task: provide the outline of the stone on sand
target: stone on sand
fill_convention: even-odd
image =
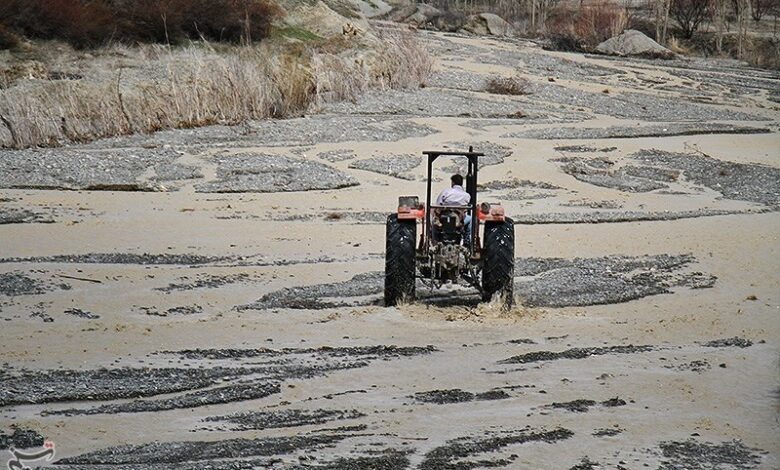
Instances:
[[[666,58],[673,58],[675,54],[659,44],[641,32],[636,30],[626,30],[621,34],[611,38],[599,44],[596,48],[597,52],[608,55],[627,56],[646,56]]]
[[[470,16],[467,24],[463,27],[464,31],[474,34],[480,35],[508,36],[514,34],[514,29],[512,25],[497,15],[490,13],[483,13]]]

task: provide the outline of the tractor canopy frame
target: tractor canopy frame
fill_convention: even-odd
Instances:
[[[429,247],[432,230],[431,210],[432,202],[432,176],[433,164],[436,159],[441,156],[458,156],[466,157],[468,163],[467,174],[465,177],[466,191],[470,196],[471,233],[469,233],[471,250],[477,249],[476,242],[478,235],[479,226],[477,192],[478,158],[484,156],[484,153],[473,151],[473,147],[469,147],[469,152],[445,151],[424,151],[423,154],[427,156],[427,182],[426,195],[425,218],[423,229],[424,250],[427,252]]]

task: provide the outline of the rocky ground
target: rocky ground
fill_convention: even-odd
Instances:
[[[65,469],[170,469],[174,468],[457,469],[485,468],[584,469],[771,469],[780,467],[778,412],[780,174],[779,75],[724,61],[621,59],[548,52],[526,41],[418,32],[437,60],[435,75],[419,91],[370,93],[359,101],[326,105],[319,114],[294,119],[121,137],[65,148],[0,152],[0,447],[40,449],[44,440],[56,443],[55,467]],[[420,301],[393,309],[382,306],[384,221],[400,194],[424,194],[423,150],[470,146],[488,153],[480,172],[483,199],[502,203],[516,222],[516,308],[505,313],[462,285],[420,292]],[[484,92],[488,79],[518,75],[529,80],[528,95],[508,96]],[[437,189],[462,162],[443,162],[434,174]]]

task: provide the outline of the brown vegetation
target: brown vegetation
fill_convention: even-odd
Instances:
[[[576,7],[569,4],[561,4],[552,9],[545,24],[546,35],[561,49],[570,50],[589,50],[605,40],[621,33],[626,29],[629,23],[629,15],[625,8],[613,3],[604,2]]]
[[[340,39],[328,39],[306,43],[271,42],[249,46],[223,46],[201,43],[182,48],[159,46],[130,47],[117,44],[91,52],[98,57],[84,61],[83,79],[61,79],[72,76],[53,69],[80,61],[81,53],[71,50],[48,56],[42,53],[38,60],[6,69],[5,79],[0,81],[0,138],[5,130],[12,147],[49,146],[132,133],[217,124],[234,124],[253,119],[294,116],[328,101],[354,99],[369,88],[400,88],[421,86],[431,71],[432,61],[425,50],[407,33],[382,33],[371,45]]]
[[[495,77],[489,80],[486,87],[487,93],[510,95],[525,95],[530,94],[528,80],[522,77],[517,76],[513,77]]]
[[[238,42],[248,43],[267,37],[273,20],[282,14],[281,9],[269,0],[133,0],[129,1],[107,0],[3,0],[0,4],[0,47],[13,47],[15,43],[2,40],[4,31],[31,38],[63,40],[78,48],[97,47],[110,41],[131,42],[179,43],[187,39]]]

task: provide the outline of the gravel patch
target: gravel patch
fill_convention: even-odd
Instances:
[[[602,468],[600,464],[596,462],[592,461],[586,456],[581,459],[579,463],[569,468],[569,470],[597,470]]]
[[[249,439],[243,438],[207,441],[154,442],[146,444],[117,446],[59,460],[59,465],[126,465],[133,468],[137,465],[182,464],[190,463],[194,466],[184,468],[203,468],[203,461],[283,455],[299,452],[311,452],[324,446],[329,446],[345,439],[349,435],[329,434],[318,434],[306,436],[280,437]],[[238,462],[234,461],[232,467],[216,467],[219,468],[252,468],[256,465],[266,469],[268,462],[245,460]]]
[[[504,457],[495,457],[505,447],[532,442],[539,442],[554,443],[571,438],[575,434],[566,428],[558,428],[551,431],[527,429],[512,431],[489,437],[465,437],[449,440],[443,445],[437,447],[426,453],[418,468],[422,470],[454,470],[487,467],[505,467],[517,458],[517,453]],[[477,458],[481,454],[488,454],[477,461],[465,460],[470,457]]]
[[[347,149],[343,149],[339,150],[334,150],[318,153],[318,158],[325,160],[332,163],[353,159],[357,156],[354,151]]]
[[[179,306],[168,308],[167,310],[161,311],[155,307],[140,307],[139,310],[146,315],[161,317],[166,317],[176,315],[192,315],[202,313],[203,309],[200,305],[191,305],[189,306]]]
[[[369,211],[362,211],[352,212],[348,211],[344,212],[340,211],[332,211],[323,216],[324,220],[328,222],[339,222],[362,223],[385,224],[389,214],[387,212]]]
[[[578,145],[567,145],[565,146],[560,146],[554,147],[554,150],[561,152],[583,153],[604,152],[611,152],[618,149],[615,147],[608,147],[600,148]]]
[[[427,87],[440,88],[479,92],[484,91],[487,85],[489,77],[483,74],[461,70],[444,70],[434,72],[428,79],[426,83]]]
[[[505,194],[496,196],[494,196],[500,200],[509,200],[513,201],[526,200],[535,200],[549,198],[557,196],[551,193],[537,192],[521,190],[516,190]]]
[[[406,120],[384,116],[380,117],[323,115],[316,115],[294,119],[253,121],[241,126],[212,126],[190,129],[166,130],[147,135],[133,135],[100,140],[85,146],[90,148],[141,147],[162,147],[166,145],[181,147],[190,147],[194,153],[203,148],[226,147],[291,146],[308,146],[323,143],[334,143],[356,141],[382,141],[391,142],[414,137],[423,137],[437,133],[435,129]]]
[[[547,407],[558,409],[562,409],[573,412],[585,412],[589,411],[589,408],[596,405],[596,402],[592,400],[582,399],[572,401],[568,402],[554,402]]]
[[[89,151],[65,149],[30,149],[26,150],[0,150],[0,188],[22,188],[45,189],[139,191],[156,190],[155,186],[141,180],[141,176],[151,167],[170,165],[181,156],[178,152],[168,149],[151,150],[147,149],[122,149]]]
[[[244,273],[240,273],[224,275],[214,275],[203,273],[198,275],[196,279],[188,282],[172,283],[165,287],[154,288],[154,290],[162,291],[169,293],[175,291],[186,291],[204,288],[216,288],[236,283],[248,281],[250,278],[249,274]],[[185,277],[181,280],[189,279]]]
[[[573,123],[585,121],[593,118],[593,116],[582,112],[567,110],[563,111],[553,108],[543,108],[545,112],[539,111],[531,111],[528,105],[525,108],[507,118],[492,118],[472,119],[458,123],[459,126],[480,131],[486,131],[491,127],[502,127],[525,126],[529,124],[552,124]]]
[[[263,154],[246,153],[242,154],[220,156],[213,159],[217,164],[217,180],[196,185],[196,192],[215,192],[219,193],[232,192],[283,192],[338,189],[358,185],[358,181],[342,171],[315,161],[291,157]]]
[[[625,127],[620,126],[581,128],[565,127],[532,129],[500,135],[501,138],[516,138],[550,140],[555,139],[600,139],[623,138],[658,137],[679,136],[705,134],[750,134],[769,133],[770,129],[717,123],[706,123],[711,119],[707,118],[701,123],[681,123],[677,122],[661,125],[656,125]]]
[[[0,384],[0,406],[90,400],[109,400],[144,397],[184,391],[212,386],[220,380],[247,374],[248,370],[237,368],[230,369],[218,367],[207,369],[167,368],[131,368],[82,370],[50,370],[36,371],[22,370],[5,376]]]
[[[763,90],[772,93],[776,93],[780,87],[780,84],[776,75],[767,74],[768,76],[761,77],[762,73],[756,70],[744,69],[743,70],[735,69],[729,70],[729,73],[721,73],[717,72],[685,69],[677,68],[668,71],[671,75],[686,79],[696,83],[700,83],[710,85],[719,85],[732,93],[745,94],[756,94]]]
[[[558,105],[564,105],[580,108],[588,109],[597,114],[626,119],[634,119],[659,122],[686,121],[700,122],[723,121],[761,121],[766,119],[761,117],[712,106],[700,106],[678,98],[666,98],[654,93],[624,92],[614,93],[600,93],[568,88],[548,83],[533,83],[532,88],[532,95],[535,100],[544,101]]]
[[[149,265],[203,265],[233,259],[228,257],[214,257],[190,254],[151,254],[145,253],[141,254],[125,253],[91,253],[76,255],[59,255],[43,257],[13,258],[6,258],[0,259],[0,263],[56,263],[79,264],[126,264]]]
[[[249,309],[263,310],[283,308],[296,309],[320,309],[350,306],[358,304],[359,298],[379,294],[384,291],[384,272],[371,272],[363,274],[359,274],[347,281],[307,286],[284,288],[265,295],[255,302],[250,304],[236,307],[240,310]]]
[[[54,223],[53,219],[42,214],[30,210],[17,208],[2,207],[0,210],[0,225],[7,224],[36,223]]]
[[[579,306],[620,303],[669,292],[672,287],[683,286],[691,286],[694,279],[679,272],[695,260],[691,255],[657,255],[655,256],[633,257],[613,256],[598,258],[576,258],[572,260],[566,260],[559,258],[521,258],[516,261],[516,276],[533,277],[529,280],[519,280],[515,282],[515,292],[526,306],[556,307]],[[709,280],[714,284],[714,277]]]
[[[579,200],[571,200],[559,205],[566,207],[583,207],[593,209],[619,209],[623,207],[622,203],[613,200],[609,200],[593,201],[585,199],[581,199]]]
[[[637,177],[628,173],[621,168],[613,171],[604,168],[609,168],[613,163],[598,159],[567,159],[561,168],[565,173],[571,175],[576,179],[596,186],[609,188],[631,193],[647,192],[655,190],[668,188],[668,186],[662,183],[641,177]],[[638,173],[636,170],[631,172]],[[656,176],[653,172],[652,176]]]
[[[66,416],[129,413],[153,412],[177,409],[190,409],[209,405],[230,403],[260,399],[280,392],[280,386],[276,383],[264,383],[255,382],[251,383],[238,384],[219,387],[187,393],[170,398],[151,400],[136,400],[128,403],[108,404],[93,408],[85,409],[67,409],[48,412],[45,414]]]
[[[556,258],[519,258],[516,262],[516,275],[530,279],[515,279],[515,291],[523,305],[553,307],[578,306],[619,303],[648,296],[671,292],[674,287],[702,288],[714,285],[716,278],[708,274],[682,271],[695,259],[689,255],[658,255],[656,256],[634,257],[613,256],[601,258],[579,258],[571,260]],[[372,272],[358,275],[347,281],[280,289],[265,295],[254,303],[236,307],[240,310],[252,309],[263,310],[286,308],[291,309],[323,309],[364,305],[381,304],[384,285],[384,272]],[[472,292],[468,290],[428,296],[421,290],[421,298],[433,302],[443,302],[466,299]]]
[[[502,390],[495,390],[479,393],[474,393],[458,389],[450,389],[448,390],[434,390],[416,393],[410,397],[417,401],[422,403],[445,404],[471,402],[477,400],[497,400],[510,398],[509,394]]]
[[[533,352],[510,357],[498,362],[501,364],[521,364],[550,361],[562,359],[583,359],[594,356],[617,354],[634,354],[648,352],[656,349],[652,346],[646,345],[639,346],[629,345],[619,345],[617,346],[594,347],[588,348],[572,348],[561,352],[541,351]]]
[[[187,359],[202,360],[236,360],[261,357],[270,358],[292,355],[312,355],[319,358],[358,358],[362,360],[388,360],[396,358],[429,354],[438,350],[432,346],[409,346],[401,347],[393,345],[377,345],[373,346],[359,346],[337,347],[324,346],[315,348],[292,348],[274,349],[266,348],[244,349],[198,349],[175,351],[164,351],[159,354],[175,354]]]
[[[287,410],[266,412],[262,411],[254,412],[244,412],[223,416],[206,417],[205,421],[229,423],[231,431],[261,430],[267,429],[297,427],[323,424],[334,421],[357,419],[366,415],[355,410],[335,410],[323,409],[305,410],[291,409]]]
[[[679,170],[667,169],[649,166],[626,165],[620,168],[620,174],[626,176],[646,179],[654,181],[671,183],[679,181],[680,172]]]
[[[629,157],[660,168],[658,171],[678,171],[682,173],[686,180],[719,192],[726,198],[760,203],[769,206],[780,206],[780,168],[754,163],[740,163],[718,160],[707,155],[667,152],[653,149],[640,151]]]
[[[174,163],[167,163],[154,166],[155,175],[151,179],[155,181],[160,181],[165,182],[201,179],[205,177],[197,166]]]
[[[731,337],[733,338],[728,338],[710,341],[702,344],[702,346],[709,347],[714,347],[718,348],[725,347],[731,347],[746,348],[752,346],[753,342],[747,339],[742,338],[738,337]]]
[[[696,360],[676,365],[671,364],[663,366],[668,369],[673,369],[679,371],[688,371],[700,373],[704,372],[711,369],[710,363],[704,360]]]
[[[296,470],[312,469],[321,470],[403,470],[409,468],[411,463],[407,455],[412,451],[404,451],[392,449],[378,451],[379,455],[374,455],[359,457],[340,457],[328,462],[323,462],[315,466],[308,464],[292,467]]]
[[[56,287],[51,284],[32,278],[25,274],[20,272],[10,272],[8,273],[0,273],[0,296],[4,296],[11,297],[23,295],[39,295],[54,290]],[[63,286],[58,287],[63,288]]]
[[[64,310],[64,314],[70,315],[85,319],[99,319],[100,316],[91,312],[83,310],[79,308],[69,308]]]
[[[478,158],[478,168],[481,169],[486,166],[502,164],[505,159],[511,156],[513,152],[511,148],[506,146],[485,141],[479,142],[470,142],[464,141],[462,142],[450,142],[445,145],[445,148],[449,148],[466,151],[472,145],[475,152],[481,152],[486,155]],[[468,161],[466,157],[449,157],[452,164],[441,168],[441,170],[450,173],[456,173],[465,174],[467,170]]]
[[[705,470],[727,468],[735,470],[746,470],[758,468],[762,460],[758,450],[749,448],[737,441],[725,442],[718,444],[699,442],[693,439],[685,441],[668,441],[660,443],[659,447],[665,460],[664,460],[658,470]]]
[[[44,437],[36,431],[12,426],[13,431],[10,433],[0,432],[0,450],[5,450],[10,448],[25,449],[44,446]]]
[[[358,169],[391,176],[403,179],[411,180],[415,177],[406,173],[418,167],[423,161],[422,157],[418,155],[404,154],[399,155],[393,155],[379,156],[361,160],[354,161],[349,164],[349,168]]]
[[[515,64],[521,67],[523,72],[542,77],[552,77],[562,79],[600,83],[598,78],[614,76],[625,75],[625,72],[617,68],[567,59],[559,56],[536,52],[531,49],[518,47],[511,50],[501,49],[494,49],[475,58],[479,62],[503,66]]]
[[[546,182],[538,182],[527,180],[522,180],[515,178],[506,180],[495,180],[485,183],[478,184],[478,189],[483,190],[498,190],[511,189],[530,188],[534,189],[557,190],[564,189]]]
[[[768,211],[751,209],[743,210],[699,209],[685,211],[669,212],[611,211],[573,212],[528,214],[513,215],[512,217],[515,223],[528,225],[543,224],[614,223],[649,221],[664,221],[703,217],[743,214],[756,214]]]
[[[397,90],[365,93],[357,102],[338,102],[325,105],[325,112],[341,115],[384,115],[454,117],[503,118],[518,116],[520,111],[523,116],[537,112],[541,116],[546,117],[547,108],[541,107],[533,102],[515,97],[504,97],[498,98],[480,93],[461,91],[425,88],[412,90]]]

